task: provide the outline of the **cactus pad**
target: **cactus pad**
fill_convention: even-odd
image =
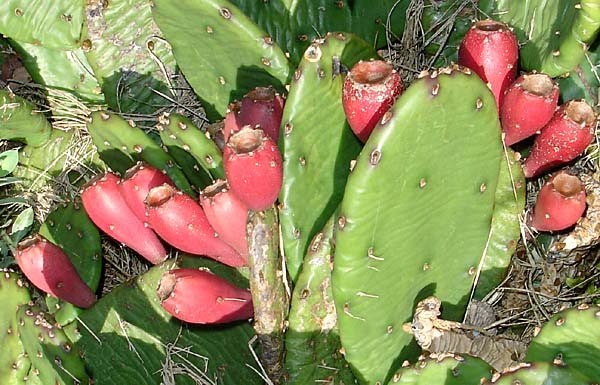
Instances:
[[[309,243],[314,235],[321,230],[339,204],[350,168],[350,163],[359,153],[361,146],[349,127],[341,104],[343,77],[340,71],[342,65],[351,68],[357,61],[377,56],[367,43],[350,33],[327,34],[326,39],[317,41],[308,48],[301,63],[295,73],[284,109],[280,146],[283,156],[284,181],[279,198],[282,205],[280,216],[287,264],[292,280],[296,279]]]
[[[4,139],[21,141],[34,147],[38,147],[44,144],[49,140],[51,132],[51,126],[44,115],[31,103],[24,99],[13,94],[7,90],[0,90],[0,139]]]
[[[484,361],[478,358],[467,356],[450,355],[446,356],[432,357],[426,359],[420,360],[412,366],[401,369],[394,374],[388,385],[398,384],[404,385],[478,385],[485,382],[482,381],[491,379],[492,368]]]
[[[334,297],[339,317],[340,335],[347,359],[361,382],[372,384],[385,381],[396,359],[404,360],[411,356],[410,335],[402,332],[402,324],[411,319],[414,304],[431,294],[439,297],[450,320],[462,317],[477,267],[485,249],[489,237],[502,148],[500,129],[494,100],[488,88],[474,73],[455,67],[440,70],[414,82],[382,119],[365,145],[348,180],[339,216],[333,280]]]
[[[515,385],[517,384],[524,385],[590,385],[594,383],[587,378],[567,367],[555,364],[543,362],[538,362],[531,364],[524,364],[520,367],[510,372],[504,373],[498,380],[493,383],[495,385]]]

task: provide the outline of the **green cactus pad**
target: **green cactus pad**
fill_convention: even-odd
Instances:
[[[52,89],[70,92],[80,99],[91,104],[100,104],[104,102],[104,98],[98,82],[93,73],[81,49],[69,50],[58,50],[21,42],[11,41],[11,45],[20,55],[26,68],[34,81],[48,89]]]
[[[52,128],[45,116],[31,103],[24,99],[13,94],[7,90],[0,90],[0,139],[17,140],[25,143],[31,146],[38,147],[48,142]]]
[[[257,367],[247,343],[253,336],[251,324],[243,322],[217,327],[188,325],[174,319],[162,309],[156,294],[159,280],[163,272],[177,266],[172,259],[131,281],[123,284],[99,300],[95,306],[85,311],[80,317],[80,337],[78,342],[97,385],[132,384],[157,385],[164,383],[161,375],[168,353],[172,363],[182,364],[184,357],[197,367],[196,374],[200,374],[207,364],[206,376],[216,383],[226,385],[238,385],[242,378],[245,385],[263,384],[261,378],[248,366]],[[175,377],[177,384],[195,384],[192,380],[182,374]],[[196,259],[202,265],[202,258],[188,258],[188,266]]]
[[[233,0],[231,1],[270,35],[284,50],[290,54],[290,60],[295,64],[299,63],[305,50],[315,40],[332,31],[350,31],[370,43],[371,46],[381,47],[386,44],[386,33],[390,32],[400,37],[404,29],[406,10],[410,1],[380,0],[375,7],[371,0],[341,1],[320,0],[316,1],[295,1],[285,0],[272,2],[256,1]],[[388,14],[390,18],[389,30],[385,31]]]
[[[77,0],[59,0],[55,1],[39,0],[3,0],[0,4],[0,33],[16,40],[45,47],[65,50],[77,48],[80,44],[80,38],[84,17],[84,2]]]
[[[521,234],[520,217],[523,212],[525,205],[526,182],[521,166],[514,151],[507,147],[505,154],[502,156],[498,183],[495,194],[495,202],[491,232],[487,248],[480,267],[481,271],[477,284],[474,297],[481,300],[502,282],[510,265],[512,256],[515,251]]]
[[[17,318],[19,335],[32,365],[32,374],[39,376],[40,382],[46,385],[71,385],[75,383],[87,384],[91,381],[85,369],[85,365],[76,346],[66,337],[62,329],[56,325],[54,319],[36,307],[25,305],[19,308],[16,314]]]
[[[402,324],[412,319],[412,312],[417,302],[432,294],[441,299],[448,319],[455,320],[462,318],[477,268],[488,240],[492,219],[494,199],[503,147],[495,104],[491,92],[472,71],[461,72],[460,68],[446,68],[413,82],[383,118],[365,145],[348,180],[339,216],[333,280],[334,297],[339,317],[340,335],[347,359],[361,382],[371,384],[385,381],[396,360],[410,359],[416,352],[410,345],[412,336],[402,331]]]
[[[594,40],[600,28],[600,0],[581,0],[577,1],[565,0],[530,0],[517,6],[512,0],[480,0],[479,6],[483,13],[506,23],[513,27],[521,47],[519,52],[521,65],[524,69],[530,71],[535,70],[546,73],[552,77],[556,77],[572,70],[580,63],[589,46]]]
[[[158,129],[163,143],[167,148],[169,153],[178,161],[186,175],[191,174],[197,177],[202,176],[203,185],[197,186],[201,188],[211,184],[214,179],[225,179],[223,167],[222,154],[215,142],[208,138],[205,133],[195,126],[191,120],[184,116],[177,114],[165,115],[159,119]],[[180,157],[185,163],[179,161]],[[188,159],[190,155],[193,159]]]
[[[522,367],[511,372],[503,374],[498,380],[493,383],[495,385],[514,385],[518,384],[523,385],[590,385],[595,384],[590,379],[583,376],[579,373],[568,368],[550,363],[541,362],[530,364],[526,364]]]
[[[354,383],[355,379],[346,362],[339,351],[341,347],[337,325],[337,316],[333,299],[331,285],[331,275],[333,259],[334,237],[334,222],[338,216],[334,214],[321,231],[315,235],[309,248],[292,294],[291,305],[285,341],[286,347],[286,367],[289,377],[289,385],[301,385],[321,381],[337,385]]]
[[[291,71],[289,63],[283,52],[264,31],[257,26],[235,6],[226,0],[204,0],[180,2],[174,2],[170,0],[154,0],[153,14],[156,22],[172,47],[178,64],[186,78],[203,102],[203,106],[208,117],[213,120],[223,117],[230,102],[241,97],[256,86],[274,85],[280,92],[290,78]]]
[[[282,205],[280,216],[287,265],[292,281],[297,278],[308,245],[314,235],[321,230],[339,204],[350,169],[350,164],[360,151],[361,145],[348,126],[341,103],[343,78],[339,71],[341,65],[351,68],[358,60],[376,57],[375,53],[366,42],[351,33],[328,34],[326,38],[311,45],[295,73],[283,113],[280,143],[283,159],[284,180],[279,198]]]
[[[0,300],[3,310],[0,314],[0,344],[2,351],[0,355],[0,383],[4,385],[15,385],[22,384],[23,379],[29,370],[30,363],[24,353],[24,349],[18,336],[16,311],[19,306],[26,304],[30,301],[30,295],[28,290],[23,284],[20,278],[16,273],[7,271],[0,271]]]
[[[153,20],[149,0],[120,0],[100,1],[87,1],[86,12],[86,26],[82,39],[82,47],[102,87],[109,107],[115,111],[140,114],[152,114],[162,107],[172,103],[154,91],[171,96],[168,79],[175,71],[175,62],[168,44],[161,38],[161,34]]]
[[[144,160],[157,169],[163,170],[180,190],[191,196],[195,195],[185,176],[169,155],[141,129],[131,121],[129,122],[117,115],[106,111],[98,111],[91,114],[87,127],[89,132],[101,158],[109,167],[123,175],[126,170],[134,165],[138,161]]]
[[[572,308],[557,314],[544,325],[538,335],[533,338],[527,352],[526,359],[530,361],[543,361],[550,362],[557,360],[571,369],[575,370],[588,377],[596,380],[600,379],[600,306],[581,305],[576,308]]]
[[[38,232],[51,242],[57,245],[66,252],[82,280],[94,291],[99,287],[102,270],[102,251],[100,233],[96,227],[87,215],[80,202],[78,201],[63,204],[50,213]],[[49,311],[54,314],[55,319],[59,324],[64,325],[74,320],[81,310],[69,303],[48,295],[46,301]]]
[[[478,385],[482,384],[484,379],[490,381],[493,369],[484,361],[478,358],[467,356],[457,356],[444,356],[437,358],[430,358],[419,361],[410,367],[402,368],[393,375],[388,385],[398,384],[401,385]]]
[[[593,46],[592,46],[575,69],[569,73],[569,76],[555,79],[559,85],[561,100],[564,102],[577,99],[583,99],[591,105],[597,105],[599,98],[600,80],[598,77],[598,63],[600,63],[600,40],[597,39]]]

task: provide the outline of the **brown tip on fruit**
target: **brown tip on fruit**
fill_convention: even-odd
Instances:
[[[375,84],[380,83],[390,76],[393,71],[393,67],[391,64],[381,60],[375,60],[371,61],[361,61],[354,65],[350,73],[351,78],[356,82],[362,84]]]
[[[132,178],[137,172],[138,170],[143,169],[146,165],[145,163],[141,162],[137,162],[136,165],[133,166],[128,169],[125,173],[123,177],[124,180]]]
[[[41,235],[37,234],[35,234],[24,239],[18,243],[17,248],[18,251],[21,251],[33,246],[40,242],[44,241],[44,239]]]
[[[552,182],[555,190],[565,197],[570,197],[578,195],[582,189],[582,185],[578,177],[569,174],[565,172],[561,172],[555,176]]]
[[[211,198],[224,191],[227,191],[229,188],[228,184],[226,180],[218,179],[214,182],[214,183],[205,188],[201,193],[203,197]]]
[[[270,101],[275,99],[276,93],[274,87],[268,86],[270,87],[257,87],[252,90],[245,95],[254,101]]]
[[[240,131],[234,134],[230,137],[227,145],[237,154],[249,153],[255,150],[260,147],[263,141],[264,135],[263,131],[259,129],[253,129],[248,125],[243,127]]]
[[[522,87],[525,91],[535,95],[545,97],[550,96],[554,89],[555,84],[549,76],[545,74],[535,74],[525,75],[523,80]]]
[[[149,192],[146,198],[145,202],[148,206],[152,207],[156,207],[162,205],[172,197],[175,193],[175,189],[171,186],[167,184],[163,184],[163,185],[152,188]]]
[[[474,26],[477,30],[485,32],[491,32],[502,31],[508,28],[507,27],[504,23],[502,23],[494,20],[488,19],[484,20],[481,20],[475,23]]]
[[[582,101],[568,101],[565,111],[567,117],[578,124],[582,124],[589,125],[593,124],[596,119],[596,116],[593,110],[586,102]]]
[[[166,271],[168,272],[163,273],[159,282],[159,285],[157,289],[157,294],[160,300],[163,301],[169,298],[173,291],[175,287],[176,281],[176,276],[170,271]]]

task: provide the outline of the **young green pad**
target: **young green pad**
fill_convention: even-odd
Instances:
[[[314,235],[321,230],[341,201],[345,183],[351,167],[351,162],[359,153],[361,145],[348,126],[341,103],[342,95],[343,76],[340,72],[342,65],[351,68],[357,61],[377,57],[375,53],[365,41],[350,33],[335,33],[313,43],[306,51],[303,59],[295,73],[284,109],[280,142],[283,159],[284,180],[279,198],[281,203],[280,218],[287,265],[292,281],[297,278],[308,245]]]
[[[30,363],[25,354],[23,346],[18,336],[16,311],[19,306],[26,304],[30,301],[30,297],[29,290],[24,286],[22,281],[18,274],[8,271],[0,271],[0,301],[4,310],[0,313],[0,345],[2,348],[2,354],[0,354],[0,383],[4,385],[17,385],[22,384],[23,378],[27,373],[30,367]]]
[[[455,356],[450,355],[432,358],[434,357],[420,360],[413,365],[401,369],[394,374],[388,385],[398,384],[399,385],[479,385],[483,383],[482,381],[491,379],[493,369],[484,361],[478,358],[467,356]]]
[[[283,85],[287,83],[291,75],[290,65],[282,50],[275,44],[271,38],[228,0],[204,0],[180,2],[174,2],[170,0],[154,0],[153,14],[156,22],[172,47],[178,65],[198,96],[204,101],[203,106],[208,117],[213,120],[224,116],[229,103],[235,99],[239,99],[254,87],[272,85],[279,91],[283,91]]]
[[[477,267],[487,245],[493,213],[494,198],[503,148],[499,123],[494,100],[488,88],[473,72],[457,67],[441,69],[412,83],[379,124],[365,145],[348,180],[339,216],[333,280],[334,297],[339,317],[340,335],[347,359],[361,382],[367,384],[384,383],[396,362],[411,358],[415,351],[409,345],[413,338],[402,330],[402,324],[411,319],[415,303],[432,294],[443,300],[444,314],[454,321],[463,316]]]
[[[497,380],[492,384],[497,385],[515,385],[517,384],[526,385],[590,385],[594,383],[590,379],[571,369],[567,366],[562,366],[547,362],[537,362],[530,364],[525,364],[516,370],[505,373]]]
[[[52,129],[50,124],[46,118],[33,104],[26,100],[13,94],[8,90],[0,90],[0,139],[14,140],[23,142],[31,146],[38,147],[48,142]]]
[[[571,369],[579,372],[592,379],[600,380],[600,307],[583,304],[576,308],[572,308],[557,314],[544,325],[538,335],[534,337],[528,349],[526,357],[527,361],[543,361],[550,362],[557,360]]]
[[[521,4],[517,5],[511,0],[480,0],[479,6],[483,13],[504,22],[513,27],[521,46],[520,50],[521,66],[528,71],[536,70],[554,77],[564,74],[574,69],[583,58],[589,46],[594,40],[600,28],[600,0],[581,0],[576,2],[569,0],[530,0]]]

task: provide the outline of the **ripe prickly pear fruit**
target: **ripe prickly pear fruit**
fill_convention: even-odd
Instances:
[[[282,183],[282,161],[281,154],[275,143],[260,129],[253,129],[249,126],[244,126],[241,130],[230,137],[224,149],[223,159],[225,172],[230,187],[233,192],[249,209],[256,211],[264,210],[271,206],[277,199]]]
[[[151,189],[146,198],[147,216],[147,223],[161,238],[171,245],[185,252],[193,254],[206,256],[233,267],[238,267],[246,264],[246,260],[239,255],[234,249],[219,238],[218,234],[210,224],[200,204],[192,198],[168,184],[165,184]]]
[[[505,144],[509,146],[529,137],[540,131],[551,119],[557,106],[559,94],[559,87],[548,75],[539,73],[521,75],[507,90],[504,95],[504,99],[500,110],[500,114]]]
[[[515,79],[518,62],[518,42],[516,37],[506,24],[488,19],[476,22],[466,34],[459,48],[458,56],[459,64],[469,68],[479,75],[482,80],[487,83],[495,97],[498,109],[501,107],[505,91]]]
[[[239,121],[240,127],[248,125],[254,128],[260,127],[268,137],[272,139],[275,144],[279,139],[279,130],[281,123],[283,113],[284,99],[271,85],[267,87],[256,87],[245,95],[242,99],[239,114]]]
[[[381,60],[374,60],[370,61],[358,61],[344,80],[342,95],[342,103],[346,118],[352,130],[363,143],[367,140],[375,126],[385,113],[393,104],[403,90],[403,86],[400,76],[393,68],[391,64]]]
[[[241,102],[235,101],[229,104],[223,123],[223,132],[224,142],[226,143],[231,135],[239,131],[242,127],[239,116],[241,107]]]
[[[536,137],[529,156],[523,164],[523,170],[526,177],[531,178],[559,165],[569,162],[579,156],[593,140],[597,117],[592,108],[584,101],[569,101],[561,106],[554,114],[549,123],[542,129],[540,134]]]
[[[34,285],[44,292],[82,308],[91,307],[96,301],[95,294],[82,280],[69,258],[63,250],[38,234],[27,238],[18,244],[15,259],[23,273]]]
[[[235,286],[221,278],[207,271],[185,268],[169,270],[162,275],[157,292],[159,298],[164,309],[176,318],[186,322],[201,324],[217,324],[249,319],[253,317],[253,306],[250,292]]]
[[[123,179],[118,184],[119,190],[128,205],[139,219],[144,222],[146,221],[146,212],[145,199],[151,188],[165,184],[174,185],[169,177],[161,171],[145,163],[139,163],[127,171]]]
[[[200,203],[209,222],[218,234],[220,238],[235,249],[246,261],[248,257],[248,246],[246,236],[246,226],[248,213],[248,209],[230,189],[226,181],[222,180],[218,180],[203,190],[200,195]]]
[[[159,263],[166,259],[167,253],[161,242],[154,232],[141,220],[136,216],[121,194],[118,185],[119,179],[115,174],[107,173],[90,180],[82,189],[81,194],[82,203],[88,215],[95,225],[111,237],[129,247],[154,264]]]
[[[555,231],[565,229],[574,225],[583,214],[586,207],[586,193],[579,178],[564,171],[560,171],[551,177],[543,186],[538,194],[531,221],[531,226],[541,231]]]

